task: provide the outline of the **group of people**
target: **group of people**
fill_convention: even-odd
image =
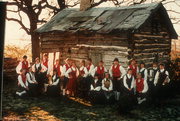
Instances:
[[[69,96],[85,98],[89,99],[93,103],[112,103],[116,101],[119,101],[121,96],[136,97],[138,104],[140,104],[145,101],[146,101],[148,96],[155,98],[165,96],[165,90],[167,90],[167,85],[169,84],[170,80],[168,71],[165,69],[165,65],[161,63],[159,64],[153,63],[151,68],[146,69],[145,63],[142,62],[138,65],[135,59],[131,60],[127,69],[124,68],[119,62],[118,58],[115,58],[111,67],[108,69],[104,66],[104,62],[100,60],[99,65],[95,66],[89,57],[86,61],[82,60],[78,67],[75,61],[67,58],[64,62],[66,63],[61,65],[59,59],[55,60],[53,67],[54,68],[50,68],[49,62],[47,54],[44,54],[42,60],[36,57],[34,65],[30,64],[27,60],[27,56],[23,56],[23,60],[17,65],[16,72],[19,74],[18,79],[18,84],[19,90],[15,93],[20,96],[27,95],[32,95],[34,96],[42,94],[46,94],[50,96],[59,96],[57,95]]]

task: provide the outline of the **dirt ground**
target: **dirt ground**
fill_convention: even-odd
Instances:
[[[3,101],[3,116],[4,121],[14,120],[21,121],[37,121],[35,120],[42,121],[138,121],[180,121],[180,95],[175,96],[171,99],[167,99],[161,106],[155,106],[150,104],[145,106],[138,106],[133,109],[129,114],[119,114],[117,110],[117,104],[111,105],[87,105],[87,103],[78,103],[83,101],[77,100],[63,99],[59,97],[57,98],[51,98],[46,96],[36,97],[32,97],[20,98],[14,95],[14,89],[9,86],[6,85],[4,88]]]

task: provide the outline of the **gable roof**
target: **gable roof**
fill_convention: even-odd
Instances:
[[[102,33],[109,33],[113,31],[113,30],[134,32],[141,28],[147,20],[151,17],[153,13],[160,9],[161,10],[166,24],[172,39],[173,38],[175,39],[177,38],[177,34],[167,13],[167,12],[163,6],[162,3],[153,3],[149,4],[142,4],[125,7],[100,8],[92,8],[88,10],[84,11],[79,11],[79,9],[72,8],[68,9],[65,9],[61,11],[56,15],[48,22],[35,31],[41,33],[57,31],[60,32],[70,32],[74,33],[80,31],[84,31],[84,30],[93,32]]]

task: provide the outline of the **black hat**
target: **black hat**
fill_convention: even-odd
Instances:
[[[165,66],[164,63],[161,63],[158,65]]]
[[[23,59],[27,59],[27,56],[25,55],[24,54]]]
[[[119,61],[118,58],[115,58],[113,62],[116,61],[120,62]]]

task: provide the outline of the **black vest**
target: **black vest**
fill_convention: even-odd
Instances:
[[[36,63],[35,66],[35,72],[39,73],[42,68],[41,63],[37,69],[36,65]]]
[[[94,88],[99,87],[97,86],[102,86],[100,80],[98,80],[95,84],[95,79],[92,84]]]
[[[128,88],[131,88],[131,85],[133,77],[131,74],[131,78],[128,78],[127,74],[126,73],[126,82],[128,86]]]
[[[158,70],[159,69],[154,70],[156,69],[152,69],[153,73],[153,79],[154,79],[156,74]]]
[[[145,74],[144,73],[146,69],[145,69],[141,72],[139,73],[141,73],[141,77],[144,78]]]
[[[59,78],[60,79],[58,75],[53,75],[52,78],[52,83],[56,82]],[[56,76],[55,80],[54,78],[53,80],[53,76]],[[59,85],[59,84],[60,83],[56,84]]]
[[[159,76],[158,80],[157,85],[161,85],[165,82],[164,81],[168,75],[165,74],[166,70],[165,70],[162,72],[161,73],[159,69],[158,72],[159,72]]]

